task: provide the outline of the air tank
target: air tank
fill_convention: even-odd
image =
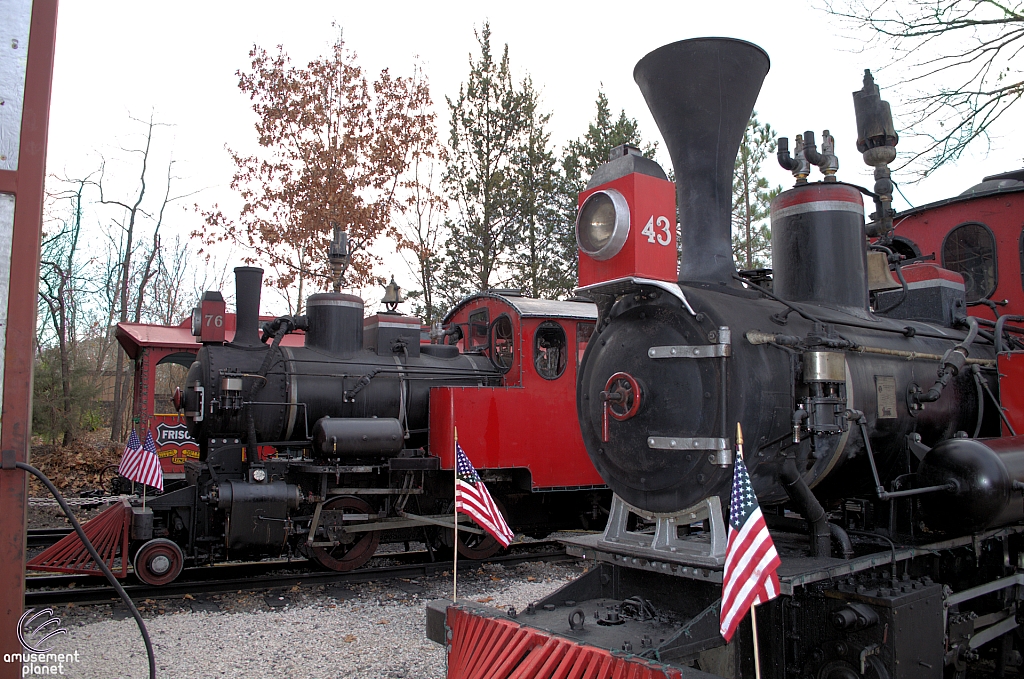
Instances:
[[[1024,480],[1024,436],[989,439],[954,438],[939,443],[926,454],[918,471],[918,486],[949,485],[950,489],[921,496],[921,504],[929,524],[953,532],[973,532],[1024,520],[1024,501],[1021,491]]]

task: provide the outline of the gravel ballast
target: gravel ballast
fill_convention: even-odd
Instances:
[[[432,598],[451,598],[451,575],[336,587],[299,587],[277,592],[256,591],[225,595],[140,602],[156,652],[158,676],[166,679],[222,676],[331,678],[444,678],[445,669],[444,649],[425,638],[425,603]],[[53,652],[78,653],[78,661],[64,665],[64,676],[103,679],[111,677],[140,678],[148,677],[145,649],[137,626],[124,610],[112,606],[83,606],[57,609],[69,634],[53,648]],[[489,565],[459,574],[459,596],[504,610],[513,605],[518,611],[578,576],[585,570],[578,564],[533,562],[507,568]]]

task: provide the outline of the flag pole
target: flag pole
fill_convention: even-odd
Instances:
[[[453,467],[454,475],[454,492],[455,510],[453,516],[454,521],[453,544],[453,603],[457,601],[457,569],[458,547],[458,511],[457,507],[458,485],[457,481],[458,477],[457,432],[457,427],[454,427]]]
[[[751,606],[751,617],[753,641],[755,672],[755,679],[761,679],[759,655],[759,648],[757,628],[756,607],[757,605],[756,600]],[[739,421],[737,422],[736,443],[736,454],[737,460],[743,460],[743,438],[741,425]]]

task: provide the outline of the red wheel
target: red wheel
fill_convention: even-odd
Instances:
[[[135,555],[133,566],[136,576],[145,583],[154,586],[166,585],[176,579],[183,569],[183,554],[179,546],[171,540],[160,538],[147,541]]]
[[[356,532],[349,532],[344,529],[346,525],[353,526],[357,525],[355,517],[346,521],[345,517],[352,514],[376,516],[376,511],[366,502],[358,497],[344,496],[330,500],[323,505],[314,542],[339,542],[335,547],[313,547],[308,550],[310,558],[325,568],[336,571],[350,571],[363,565],[372,557],[378,546],[380,538],[380,531]]]
[[[466,524],[460,521],[458,536],[458,549],[461,556],[473,560],[483,560],[493,556],[502,549],[501,544],[487,532],[479,533],[473,533],[463,530],[463,526],[470,526],[475,529],[482,530],[475,522]],[[453,530],[441,529],[441,542],[450,551],[453,540]],[[492,498],[500,511],[507,517],[507,512],[499,499]],[[445,513],[452,514],[454,510],[453,502]]]
[[[606,403],[611,417],[619,421],[623,421],[632,418],[638,411],[641,405],[642,395],[640,386],[635,378],[627,373],[619,372],[612,375],[607,381],[605,390],[602,394],[602,398]]]

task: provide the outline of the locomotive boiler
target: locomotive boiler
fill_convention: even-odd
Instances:
[[[737,272],[730,243],[734,160],[770,62],[754,44],[730,39],[684,40],[655,50],[639,61],[633,74],[665,139],[675,172],[674,186],[662,168],[629,146],[615,148],[580,196],[576,232],[580,253],[580,291],[598,304],[597,329],[581,361],[576,412],[590,459],[616,495],[604,534],[566,541],[570,552],[594,562],[592,571],[508,621],[463,604],[429,609],[452,630],[451,649],[509,624],[547,635],[536,644],[616,669],[654,677],[754,676],[754,655],[759,647],[760,676],[830,679],[961,676],[985,652],[1002,672],[1021,663],[1018,629],[1024,526],[1024,438],[1017,437],[1000,400],[1019,389],[1017,316],[991,322],[968,314],[963,277],[924,256],[907,257],[894,247],[891,163],[898,139],[888,107],[869,72],[854,97],[858,150],[875,175],[871,189],[839,181],[834,139],[826,129],[819,152],[812,132],[779,142],[778,160],[797,180],[771,204],[772,269]],[[745,464],[782,561],[778,572],[782,596],[760,607],[756,631],[747,621],[729,645],[717,632],[738,423],[744,432]],[[450,654],[457,668],[488,662]]]

